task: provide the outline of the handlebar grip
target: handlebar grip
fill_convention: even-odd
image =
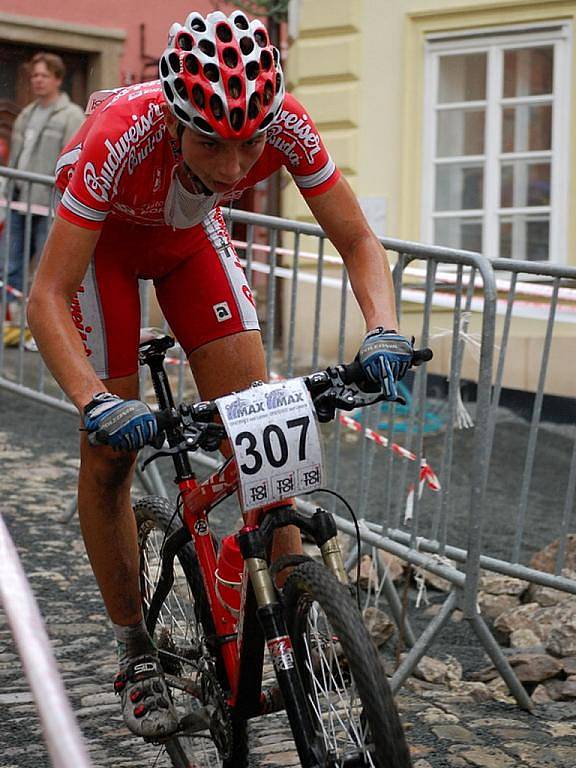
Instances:
[[[356,360],[349,364],[340,365],[341,371],[341,377],[344,384],[361,384],[366,383],[366,375],[360,362]]]
[[[418,350],[414,350],[412,362],[411,366],[418,366],[426,362],[430,361],[433,357],[433,351],[429,348],[423,348]]]
[[[342,379],[345,384],[366,384],[367,378],[363,368],[359,361],[356,360],[351,363],[340,366],[342,373]],[[419,366],[433,358],[433,351],[429,348],[414,350],[411,366]]]

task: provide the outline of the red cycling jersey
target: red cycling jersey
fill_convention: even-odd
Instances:
[[[108,215],[135,223],[160,226],[166,225],[165,206],[174,168],[179,161],[178,148],[167,131],[163,112],[164,98],[159,81],[126,87],[105,100],[86,121],[61,154],[56,167],[56,185],[63,194],[58,210],[60,216],[70,222],[89,229],[100,229]],[[262,154],[250,171],[231,192],[221,196],[214,195],[214,206],[240,197],[243,191],[269,176],[283,165],[290,172],[304,197],[325,192],[335,184],[340,176],[306,110],[294,97],[287,95],[281,112],[267,132],[267,142]]]
[[[72,315],[87,354],[97,374],[104,379],[130,376],[138,370],[138,337],[140,325],[139,278],[153,280],[158,300],[171,329],[187,354],[204,345],[222,337],[259,328],[255,302],[220,211],[218,203],[237,198],[247,189],[285,165],[305,197],[329,190],[341,177],[303,106],[287,95],[281,113],[268,130],[266,147],[248,174],[227,195],[191,194],[180,216],[175,216],[176,204],[172,186],[174,170],[181,159],[178,145],[168,133],[164,116],[164,99],[159,82],[135,85],[115,92],[100,103],[62,153],[58,161],[56,184],[61,197],[57,212],[60,217],[76,225],[101,232],[88,270],[72,304]]]

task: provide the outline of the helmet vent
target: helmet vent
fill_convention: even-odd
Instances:
[[[271,81],[267,80],[264,87],[264,93],[263,97],[264,105],[269,106],[272,101],[274,94],[274,89]]]
[[[183,100],[188,101],[188,93],[184,81],[180,78],[176,78],[174,81],[174,88],[179,97]]]
[[[257,118],[260,112],[262,104],[259,94],[253,93],[249,100],[248,109],[248,117],[252,120]]]
[[[206,32],[206,26],[202,18],[196,17],[191,21],[190,25],[191,29],[200,32]]]
[[[234,69],[238,64],[238,55],[235,49],[231,47],[226,47],[223,52],[223,58],[224,62],[229,68]]]
[[[240,97],[242,92],[242,83],[239,77],[231,77],[228,82],[228,89],[231,97],[236,99]]]
[[[165,58],[160,59],[160,71],[163,78],[166,78],[169,74],[169,68],[167,62]]]
[[[187,123],[191,121],[189,115],[176,104],[173,105],[173,106],[176,116],[181,120]]]
[[[179,73],[181,68],[180,59],[178,55],[174,50],[169,55],[168,59],[170,66],[175,73]]]
[[[210,104],[211,110],[214,116],[217,120],[221,120],[224,115],[224,110],[223,103],[221,99],[217,94],[213,94],[210,99]]]
[[[254,47],[254,43],[252,39],[246,36],[240,39],[240,46],[241,50],[244,55],[249,55],[253,51]]]
[[[183,33],[178,36],[177,44],[179,48],[185,51],[191,51],[193,47],[193,39],[188,33]]]
[[[275,64],[278,65],[280,57],[278,49],[276,47],[272,47],[272,51]]]
[[[164,80],[163,85],[165,94],[168,100],[172,105],[174,101],[174,94],[169,84],[165,81]]]
[[[264,29],[259,29],[254,32],[254,38],[259,46],[262,48],[266,47],[268,43],[267,35]]]
[[[244,111],[240,108],[236,108],[230,111],[230,122],[231,126],[236,132],[240,131],[244,124]]]
[[[275,88],[277,94],[281,89],[282,85],[282,77],[280,73],[276,73],[275,84]]]
[[[193,122],[202,132],[212,134],[214,133],[214,131],[208,122],[202,118],[197,116],[193,116]]]
[[[217,26],[216,32],[218,39],[224,43],[229,43],[232,39],[232,31],[227,24],[223,23]]]
[[[260,69],[258,62],[252,61],[246,65],[246,76],[248,80],[255,80],[258,76]]]
[[[192,55],[188,55],[185,59],[185,67],[187,71],[194,75],[198,74],[199,70],[199,64],[196,56]]]
[[[234,20],[235,25],[240,29],[245,30],[249,29],[249,24],[247,19],[244,15],[240,14],[237,14]]]
[[[215,47],[213,43],[207,39],[201,39],[198,44],[199,49],[207,56],[212,57],[215,55]]]
[[[203,69],[205,77],[210,81],[214,83],[219,81],[219,71],[218,67],[214,64],[206,64]]]
[[[267,71],[271,68],[272,64],[272,57],[268,50],[263,50],[260,57],[260,62],[263,69]]]
[[[263,120],[260,125],[259,130],[263,130],[269,126],[273,120],[275,115],[273,114],[275,113],[270,112]]]
[[[205,99],[204,92],[201,86],[195,83],[192,90],[192,95],[195,103],[200,109],[204,109],[205,103]]]

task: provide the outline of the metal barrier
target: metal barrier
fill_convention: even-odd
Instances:
[[[46,742],[53,766],[57,768],[88,768],[92,765],[61,681],[42,618],[4,521],[0,514],[0,602],[6,615],[31,689],[41,718]]]
[[[525,522],[511,537],[512,555],[484,551],[483,527],[490,490],[490,458],[494,440],[498,440],[496,418],[511,317],[514,313],[514,280],[506,307],[502,307],[493,269],[552,276],[560,289],[563,278],[573,277],[572,271],[508,262],[491,263],[478,254],[383,238],[384,247],[396,254],[394,282],[403,332],[415,334],[418,346],[442,346],[445,356],[443,367],[440,353],[431,365],[447,379],[445,391],[438,394],[439,376],[430,383],[426,365],[407,377],[410,406],[371,407],[363,416],[342,417],[325,431],[329,486],[354,497],[363,520],[362,537],[367,547],[376,547],[397,555],[415,567],[447,579],[453,587],[441,608],[418,639],[404,620],[401,602],[387,573],[382,574],[382,585],[392,614],[411,648],[393,677],[393,687],[401,686],[456,609],[460,608],[520,705],[529,710],[532,703],[478,611],[477,600],[481,569],[504,573],[576,593],[576,582],[561,575],[561,563],[553,576],[523,565],[518,558],[524,539]],[[330,254],[325,235],[318,226],[236,211],[225,211],[237,250],[254,290],[265,342],[267,365],[272,375],[294,376],[354,355],[363,333],[363,322],[352,301],[346,274],[338,257]],[[39,359],[28,364],[22,342],[10,361],[0,351],[0,386],[69,411]],[[462,409],[460,388],[464,378],[474,381],[476,426],[468,437],[457,428]],[[529,437],[518,521],[525,521],[537,419]],[[566,543],[576,481],[576,449],[573,458],[560,531]],[[174,357],[179,399],[192,387],[182,352]],[[505,312],[498,370],[493,385],[493,358],[497,327],[503,323],[498,312]],[[158,314],[145,286],[142,292],[145,323]],[[544,378],[536,391],[535,415],[542,403]],[[353,534],[352,523],[338,516],[339,528]],[[467,339],[475,338],[478,357],[472,360]],[[199,455],[198,460],[208,466],[216,464],[212,458]],[[554,312],[555,282],[549,311]],[[314,508],[310,501],[298,501],[305,508]],[[159,477],[147,482],[158,489]],[[437,472],[440,489],[436,488],[434,468]]]
[[[576,294],[576,268],[498,259],[492,263],[497,277],[503,273],[507,278],[501,282],[507,296],[502,299],[503,322],[500,334],[498,359],[490,419],[490,438],[493,449],[498,446],[499,436],[496,429],[496,416],[501,397],[504,372],[514,326],[518,321],[517,304],[524,303],[524,315],[529,310],[546,327],[542,338],[532,342],[527,350],[527,371],[533,375],[527,385],[534,393],[522,473],[517,491],[517,502],[509,523],[509,538],[498,554],[507,562],[507,572],[514,576],[576,594],[576,580],[561,576],[566,563],[569,533],[576,523],[575,507],[576,489],[576,430],[574,412],[569,419],[573,426],[564,438],[567,450],[571,450],[571,459],[566,477],[560,477],[557,497],[550,500],[547,524],[558,543],[553,575],[546,574],[534,567],[525,567],[534,553],[526,536],[536,522],[530,510],[530,493],[534,486],[538,436],[543,424],[543,407],[548,375],[554,356],[557,368],[565,371],[568,392],[573,396],[576,392],[573,381],[574,325],[576,321]],[[528,289],[519,287],[521,274],[526,280],[538,278],[538,283],[529,283]],[[522,290],[527,291],[531,302],[521,301]],[[569,330],[562,333],[562,325]]]
[[[402,627],[411,648],[391,680],[395,690],[409,676],[457,607],[461,609],[521,707],[531,709],[531,701],[477,610],[477,595],[480,570],[482,523],[490,453],[489,420],[480,418],[475,428],[472,448],[467,463],[455,454],[455,431],[464,346],[461,334],[473,310],[477,313],[480,339],[476,378],[477,386],[476,411],[484,414],[490,410],[497,295],[493,271],[488,261],[478,254],[383,238],[386,249],[397,254],[393,279],[403,332],[413,332],[420,347],[430,344],[432,311],[442,309],[451,334],[448,394],[444,407],[444,428],[439,473],[440,491],[419,496],[426,483],[424,440],[427,410],[435,405],[428,390],[426,366],[412,376],[413,408],[400,417],[398,406],[388,405],[386,433],[379,447],[365,440],[380,419],[380,407],[374,406],[363,416],[362,433],[355,456],[344,458],[343,434],[346,425],[337,420],[327,441],[331,446],[329,465],[330,486],[339,490],[344,481],[343,464],[349,476],[352,464],[359,475],[355,496],[363,516],[371,521],[363,525],[362,540],[447,579],[453,587],[442,607],[419,638],[415,638],[410,626]],[[280,374],[291,375],[343,357],[349,340],[354,350],[362,335],[347,339],[350,289],[339,260],[326,254],[325,237],[320,227],[234,211],[230,217],[233,237],[239,224],[246,226],[244,249],[241,235],[235,238],[241,256],[254,271],[255,252],[261,250],[268,256],[268,265],[258,265],[258,270],[267,274],[265,342],[269,365],[273,367],[274,353],[282,346],[284,353]],[[308,346],[309,358],[296,357],[294,331],[298,321],[298,292],[309,278],[313,287],[305,323],[315,330]],[[449,542],[450,520],[459,517],[462,538],[458,542],[466,551],[461,567],[446,560],[446,548],[455,542]],[[320,336],[327,305],[333,327],[338,326],[336,355],[323,353]],[[288,336],[276,344],[278,281],[285,281],[284,296],[289,296],[289,308],[280,327]],[[404,622],[401,601],[386,573],[382,586],[398,627]],[[461,499],[462,508],[454,510],[452,491],[456,462],[460,473],[470,477],[465,500]],[[400,453],[381,446],[393,446],[399,420],[408,421],[402,434],[404,451]],[[304,237],[316,239],[312,253],[304,253],[300,244]],[[355,533],[350,521],[338,518],[339,528],[350,534]],[[438,279],[439,267],[451,270],[449,285]],[[269,233],[258,246],[258,228],[265,228]],[[301,276],[304,259],[312,266]],[[414,488],[407,505],[406,491]],[[288,265],[279,262],[282,255]]]

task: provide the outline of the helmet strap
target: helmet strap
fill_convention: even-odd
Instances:
[[[179,124],[177,127],[177,138],[169,136],[169,140],[173,155],[176,162],[181,162],[183,157],[181,145],[183,130],[184,127]]]
[[[197,193],[205,195],[214,195],[213,191],[206,187],[199,177],[194,173],[184,160],[181,161],[181,166],[183,170],[186,175],[188,180],[192,185]]]

